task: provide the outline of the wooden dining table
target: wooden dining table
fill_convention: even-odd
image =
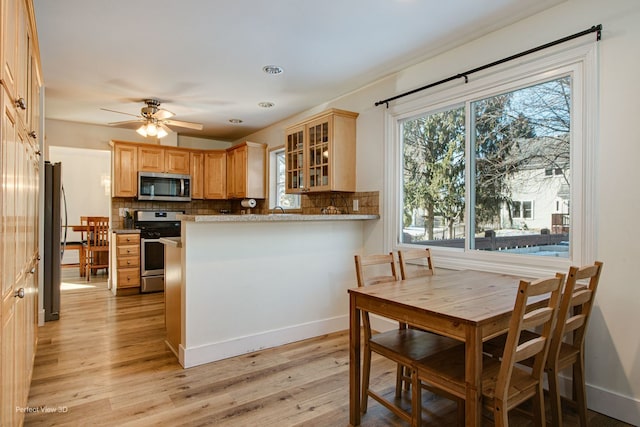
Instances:
[[[484,341],[507,331],[515,301],[519,282],[522,277],[496,273],[467,270],[445,272],[430,276],[349,289],[350,301],[350,426],[360,425],[361,367],[360,353],[361,349],[361,312],[365,311],[456,339],[465,343],[466,359],[465,373],[466,389],[465,410],[465,426],[480,426],[482,409],[481,399],[482,345]]]

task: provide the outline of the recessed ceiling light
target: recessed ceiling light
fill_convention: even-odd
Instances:
[[[284,71],[282,67],[275,65],[267,65],[262,68],[265,73],[273,75],[281,74]]]
[[[243,120],[239,119],[229,119],[229,122],[233,124],[239,124],[243,122]]]
[[[263,108],[270,108],[274,106],[275,104],[272,102],[259,102],[258,105],[259,106]]]

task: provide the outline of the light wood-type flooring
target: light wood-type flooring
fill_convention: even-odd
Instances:
[[[99,276],[89,283],[77,277],[65,277],[59,321],[48,322],[38,330],[39,339],[29,400],[25,420],[25,426],[202,426],[348,426],[348,332],[338,333],[184,370],[164,345],[163,293],[115,297],[106,288],[105,278]],[[456,406],[452,402],[425,392],[422,414],[424,425],[441,427],[456,425]],[[402,426],[407,425],[370,398],[369,411],[363,417],[362,426]],[[386,360],[374,358],[373,386],[392,393],[396,367]],[[590,411],[590,426],[623,426],[627,425]],[[513,426],[533,425],[530,421],[518,414],[512,414]],[[578,426],[575,414],[567,410],[565,426]],[[229,319],[229,327],[233,327],[233,319]],[[410,405],[405,397],[402,403]]]

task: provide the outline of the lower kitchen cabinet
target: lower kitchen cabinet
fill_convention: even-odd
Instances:
[[[111,253],[112,291],[115,295],[123,295],[136,294],[140,292],[140,233],[130,233],[114,232],[111,241],[112,248]]]

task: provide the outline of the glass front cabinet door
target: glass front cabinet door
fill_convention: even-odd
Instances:
[[[339,191],[351,192],[355,191],[355,163],[356,125],[357,113],[341,110],[331,109],[310,118],[303,122],[287,128],[285,145],[286,159],[287,193]]]

